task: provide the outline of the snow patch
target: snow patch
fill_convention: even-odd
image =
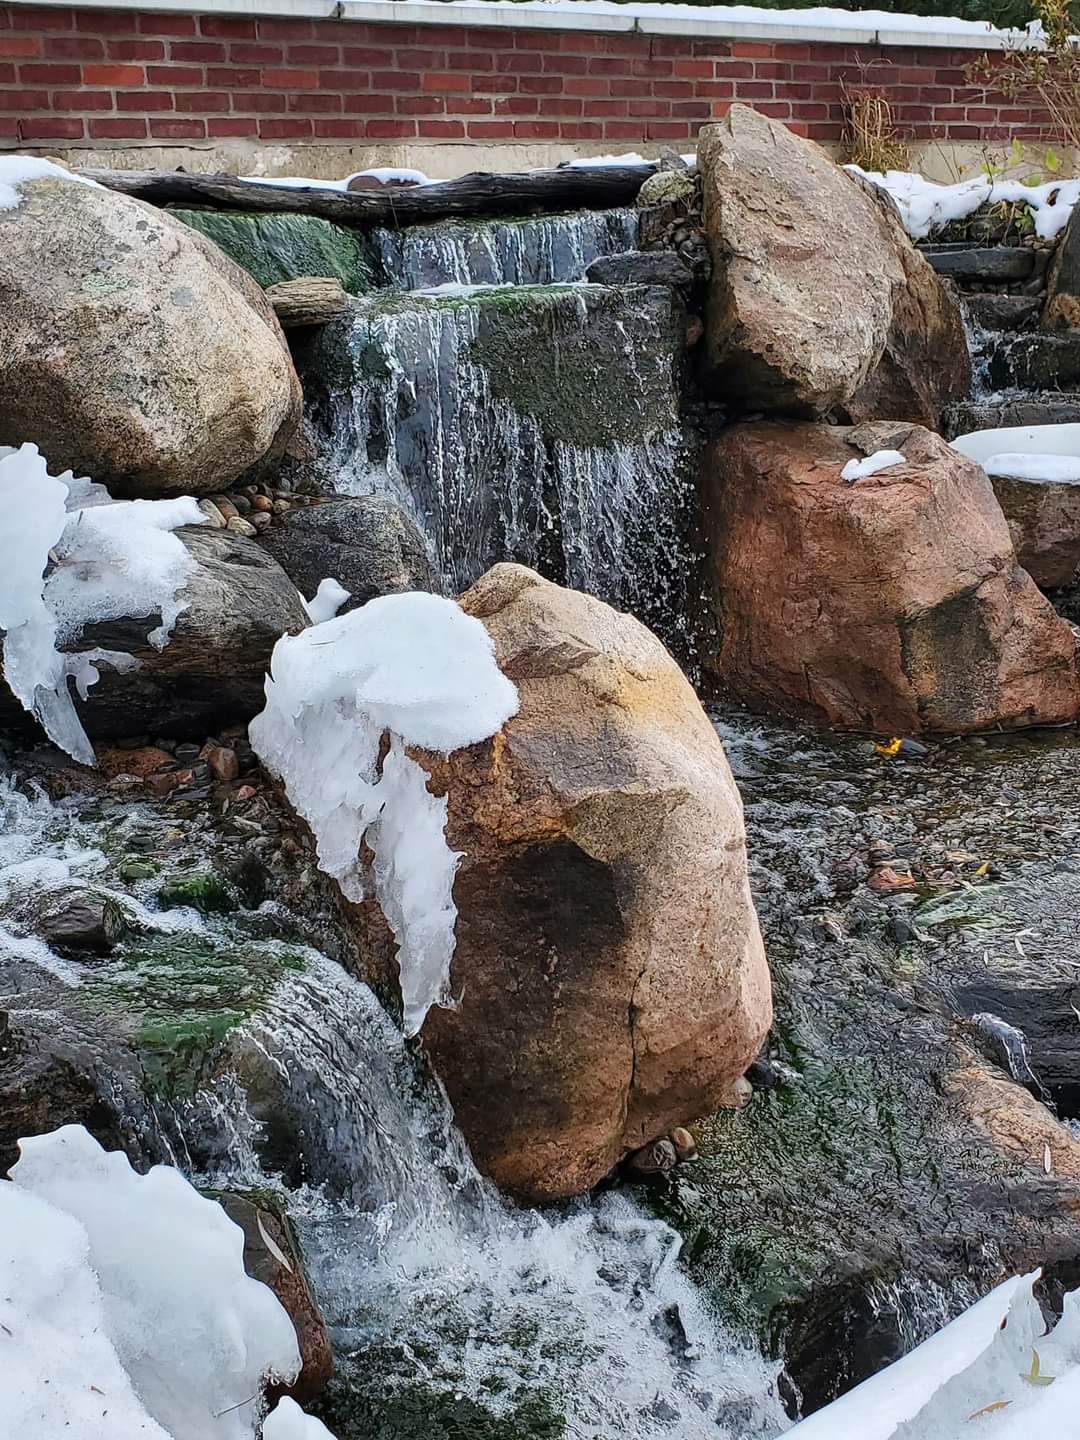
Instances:
[[[351,181],[362,178],[370,178],[385,186],[403,185],[412,186],[425,185],[433,183],[423,171],[404,167],[377,167],[352,173],[338,180],[317,179],[302,177],[253,175],[238,177],[247,183],[284,188],[334,191],[340,193],[346,192]]]
[[[988,475],[1024,480],[1039,483],[1080,484],[1080,456],[1065,456],[1042,454],[1004,452],[992,455],[982,462],[983,468]]]
[[[306,1414],[295,1401],[288,1397],[283,1397],[265,1422],[262,1433],[262,1440],[334,1440],[320,1420]]]
[[[303,601],[304,607],[312,624],[316,625],[335,617],[343,604],[351,597],[351,592],[347,591],[337,580],[331,577],[325,577],[320,583],[312,599]]]
[[[380,596],[358,609],[278,641],[273,654],[265,709],[250,724],[251,744],[260,758],[284,782],[289,798],[315,834],[320,866],[352,901],[364,898],[359,856],[365,840],[374,852],[375,893],[398,943],[406,1035],[417,1034],[431,1004],[450,1005],[449,980],[456,916],[451,893],[458,857],[445,842],[446,801],[427,792],[427,774],[405,751],[411,745],[445,754],[492,737],[519,708],[516,688],[498,669],[488,631],[452,601],[427,593]],[[380,749],[384,732],[390,734],[390,749],[380,769]]]
[[[99,677],[99,664],[124,672],[139,664],[130,654],[97,648],[62,654],[60,648],[76,641],[88,625],[101,621],[160,614],[162,623],[147,636],[155,648],[162,650],[185,603],[177,597],[196,565],[183,543],[171,532],[181,525],[204,523],[205,518],[194,499],[111,501],[105,488],[70,473],[52,477],[36,446],[25,444],[17,450],[0,446],[0,507],[6,518],[0,534],[0,628],[5,632],[2,653],[4,675],[15,697],[41,724],[52,741],[78,761],[92,766],[95,754],[75,710],[68,683],[73,678],[82,699]]]
[[[94,1440],[255,1440],[265,1382],[268,1377],[289,1381],[299,1373],[300,1357],[292,1322],[272,1291],[243,1271],[243,1234],[216,1202],[202,1197],[175,1169],[156,1165],[144,1177],[133,1172],[123,1152],[107,1153],[81,1126],[68,1125],[50,1134],[20,1141],[21,1157],[10,1173],[13,1184],[0,1183],[0,1313],[7,1328],[0,1377],[0,1412],[19,1440],[56,1440],[61,1433]],[[282,1427],[267,1432],[281,1440],[316,1440],[320,1433],[296,1427],[287,1411]]]
[[[0,155],[0,211],[15,209],[22,203],[21,186],[35,180],[51,178],[101,188],[96,182],[47,160],[25,155],[16,154],[6,156]]]
[[[841,478],[849,483],[893,467],[906,464],[906,457],[898,450],[881,450],[861,460],[851,459],[841,469]]]
[[[1064,228],[1080,195],[1080,179],[1054,180],[1033,187],[1014,179],[992,178],[981,175],[950,185],[929,181],[917,173],[898,171],[868,172],[855,165],[847,165],[847,170],[886,191],[896,203],[904,228],[913,239],[921,240],[942,229],[950,222],[966,218],[989,203],[1022,201],[1031,207],[1036,235],[1044,239],[1054,239]]]
[[[1068,1434],[1080,1397],[1080,1291],[1066,1296],[1061,1320],[1049,1334],[1032,1290],[1040,1272],[1009,1280],[909,1354],[789,1431],[792,1440],[954,1440],[969,1431],[988,1440],[1029,1440],[1036,1434]]]

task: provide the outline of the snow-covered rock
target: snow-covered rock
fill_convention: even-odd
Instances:
[[[0,1316],[5,1321],[4,1360],[0,1367],[0,1410],[20,1440],[54,1440],[66,1433],[94,1440],[255,1440],[268,1379],[292,1380],[300,1365],[293,1324],[271,1290],[244,1273],[243,1234],[216,1202],[202,1197],[175,1169],[156,1165],[145,1176],[136,1175],[122,1152],[106,1153],[82,1127],[71,1125],[24,1141],[9,1184],[0,1183]],[[276,1433],[308,1437],[288,1408]]]
[[[426,773],[405,751],[410,745],[445,754],[490,738],[517,709],[517,692],[495,663],[492,644],[483,626],[451,601],[433,595],[412,593],[378,597],[359,609],[326,621],[295,637],[283,636],[274,649],[264,711],[250,724],[251,743],[262,761],[283,780],[289,799],[314,832],[321,867],[337,880],[345,896],[358,903],[366,894],[361,854],[365,842],[373,849],[375,893],[397,941],[406,1034],[416,1034],[432,1004],[447,1004],[456,912],[451,894],[458,856],[448,848],[444,834],[447,803],[428,794]],[[391,746],[380,766],[380,744],[388,731]]]
[[[282,452],[300,417],[301,390],[277,320],[259,286],[209,241],[162,211],[22,156],[0,158],[0,441],[36,443],[56,466],[90,474],[117,492],[150,497],[170,493],[210,494],[259,461]]]

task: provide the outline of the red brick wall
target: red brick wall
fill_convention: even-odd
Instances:
[[[0,146],[171,144],[245,138],[294,143],[449,141],[504,142],[689,142],[703,122],[722,115],[732,100],[746,101],[820,141],[839,138],[842,86],[873,86],[889,96],[898,128],[912,139],[962,141],[1052,134],[1047,116],[966,86],[963,73],[974,52],[818,43],[725,41],[589,32],[302,20],[0,6]]]

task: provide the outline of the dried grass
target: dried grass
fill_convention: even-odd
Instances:
[[[841,140],[841,158],[846,163],[852,163],[867,171],[881,173],[891,170],[907,170],[910,164],[909,147],[896,133],[888,100],[882,94],[871,91],[846,91],[843,97],[845,124]]]

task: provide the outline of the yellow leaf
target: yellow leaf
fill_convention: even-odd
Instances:
[[[985,862],[977,868],[974,873],[979,876],[984,875],[988,872],[990,862]]]
[[[967,1418],[970,1421],[990,1413],[1006,1408],[1011,1402],[1008,1400],[1001,1400],[987,1405],[976,1411]]]

